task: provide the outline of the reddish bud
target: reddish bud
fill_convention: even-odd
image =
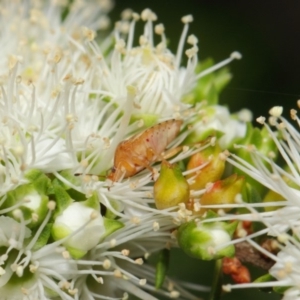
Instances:
[[[238,271],[238,270],[242,265],[238,258],[234,257],[233,258],[225,257],[222,262],[222,267],[223,273],[230,275],[232,274],[236,274]]]
[[[232,258],[225,257],[222,262],[222,267],[223,273],[230,275],[235,282],[236,283],[247,283],[251,282],[251,278],[249,270],[245,266],[241,264],[240,260],[236,257]]]
[[[191,170],[202,165],[205,166],[194,173],[187,176],[189,178],[196,176],[190,186],[191,189],[196,190],[205,188],[206,184],[220,179],[224,171],[225,165],[225,160],[220,148],[217,144],[216,146],[208,148],[204,150],[193,155],[190,159],[187,166],[187,170]]]
[[[247,267],[246,267],[242,265],[235,274],[231,274],[232,279],[236,282],[234,283],[249,283],[251,282],[251,278],[250,273]]]
[[[237,194],[241,193],[243,187],[244,181],[244,177],[234,174],[224,180],[220,180],[212,184],[202,196],[200,199],[200,205],[220,205],[220,207],[214,209],[212,208],[201,208],[198,214],[202,214],[209,209],[217,211],[219,208],[220,210],[222,204],[230,204],[235,203],[235,198]],[[230,210],[230,208],[223,208],[224,212]]]

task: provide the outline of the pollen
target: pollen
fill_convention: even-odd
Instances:
[[[221,152],[218,157],[219,157],[220,160],[225,161],[226,161],[226,160],[230,154],[228,150],[224,150],[226,151]]]
[[[139,258],[135,260],[135,264],[139,265],[143,265],[144,262],[142,258]],[[146,259],[146,258],[145,257],[145,259]]]
[[[185,24],[193,22],[193,16],[191,15],[187,15],[183,17],[182,17],[181,21]]]
[[[85,168],[89,165],[89,163],[87,159],[84,159],[80,161],[80,165]]]
[[[222,290],[225,292],[231,292],[231,286],[229,283],[228,285],[224,285],[222,286]]]
[[[198,38],[194,35],[193,34],[189,36],[187,40],[187,44],[188,43],[192,45],[196,45],[198,42]]]
[[[69,290],[67,289],[69,289],[71,285],[70,282],[69,282],[65,280],[64,281],[60,281],[58,284],[61,289]]]
[[[132,15],[132,17],[134,21],[138,21],[140,19],[140,15],[139,14],[134,12]]]
[[[123,249],[121,252],[123,256],[129,256],[130,252],[128,249]]]
[[[183,146],[182,151],[184,152],[182,153],[186,153],[189,149],[189,146],[185,146],[187,145]]]
[[[124,53],[126,44],[124,40],[122,39],[120,39],[120,41],[119,39],[115,45],[115,49],[121,53]]]
[[[281,233],[283,234],[278,235],[277,238],[280,243],[286,243],[288,241],[289,237],[287,234]]]
[[[89,175],[86,175],[82,176],[82,179],[84,183],[89,183],[91,180],[91,176]]]
[[[175,299],[179,298],[180,295],[181,294],[177,291],[174,290],[170,292],[170,297],[171,299]]]
[[[38,222],[39,219],[39,215],[37,213],[33,213],[32,212],[31,217],[34,222]]]
[[[111,261],[109,259],[105,259],[103,262],[103,268],[107,270],[111,268]]]
[[[189,59],[193,57],[197,54],[199,49],[198,48],[197,46],[193,46],[192,48],[186,50],[185,54],[186,54]]]
[[[295,109],[291,109],[290,111],[290,115],[292,119],[292,120],[296,120],[297,118],[297,111]]]
[[[90,219],[93,220],[94,220],[99,217],[99,212],[98,212],[95,210],[93,210],[90,215]]]
[[[158,231],[160,228],[160,227],[159,223],[155,221],[152,226],[154,231]]]
[[[276,158],[276,153],[274,151],[270,151],[269,153],[268,151],[268,157],[274,159]]]
[[[22,277],[23,275],[24,270],[23,266],[17,266],[16,273],[18,277]]]
[[[165,29],[163,24],[157,24],[155,27],[155,33],[159,35],[162,35],[164,33]]]
[[[284,266],[284,271],[285,269],[286,273],[291,273],[293,270],[293,263],[289,261],[290,262],[286,262]]]
[[[56,202],[51,200],[51,202],[50,200],[47,204],[48,209],[52,211],[55,210],[56,206]]]
[[[259,124],[263,125],[265,123],[266,119],[265,117],[261,116],[256,119],[256,120]]]
[[[89,42],[90,40],[90,42],[94,40],[96,36],[96,32],[95,31],[88,28],[87,27],[83,27],[82,31],[84,36],[86,37]]]
[[[130,220],[132,224],[139,225],[141,223],[141,219],[137,217],[132,217]]]
[[[141,35],[139,39],[139,44],[142,46],[146,46],[148,43],[148,39],[143,35]],[[146,55],[143,55],[143,59],[145,56]],[[143,61],[145,60],[144,58]]]
[[[104,149],[108,149],[110,146],[110,139],[106,137],[105,136],[102,140],[104,141]]]
[[[114,276],[117,278],[122,278],[122,274],[120,270],[119,269],[115,269],[117,270],[114,270]]]
[[[194,202],[193,205],[193,210],[196,212],[200,211],[201,206],[199,202]]]
[[[247,236],[247,231],[245,229],[241,228],[239,229],[238,229],[236,233],[237,233],[237,236],[241,238]]]
[[[97,282],[101,284],[105,283],[104,282],[103,277],[97,277]]]
[[[73,296],[77,294],[78,293],[78,289],[76,288],[74,289],[69,289],[68,292],[71,296]]]
[[[64,259],[70,259],[70,253],[66,250],[62,252],[62,255]]]
[[[144,9],[141,14],[141,19],[144,21],[156,21],[157,19],[157,18],[156,14],[149,9],[147,8],[148,9]]]
[[[38,267],[36,265],[30,264],[29,267],[29,269],[31,273],[35,273],[37,271]]]
[[[280,117],[281,116],[283,111],[283,107],[281,106],[276,106],[272,107],[269,111],[269,114],[272,116],[276,117]]]
[[[132,9],[126,9],[122,11],[121,16],[122,20],[130,20],[132,17],[133,12]]]
[[[276,273],[277,276],[276,277],[280,279],[283,279],[287,277],[287,274],[285,270],[283,268],[282,270],[278,270]]]

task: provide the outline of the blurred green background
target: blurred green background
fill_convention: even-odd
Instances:
[[[275,105],[283,105],[285,109],[285,116],[289,116],[289,110],[296,107],[296,102],[300,97],[298,74],[300,67],[299,49],[300,43],[300,0],[285,1],[281,0],[266,1],[256,0],[247,1],[205,0],[115,0],[116,5],[111,15],[112,20],[116,22],[124,8],[131,8],[138,13],[148,7],[157,13],[159,23],[164,23],[166,30],[166,34],[170,41],[169,47],[175,52],[182,29],[181,17],[187,14],[192,14],[194,19],[189,32],[195,34],[199,40],[199,60],[211,57],[216,61],[220,61],[228,57],[231,52],[238,51],[242,53],[243,59],[239,61],[235,61],[229,66],[233,76],[232,81],[221,95],[221,104],[227,105],[232,112],[245,107],[252,109],[255,118],[261,115],[267,115],[269,108]],[[181,279],[186,279],[196,283],[210,285],[213,267],[212,263],[202,262],[187,257],[177,250],[172,253],[170,274],[179,274]],[[222,296],[221,300],[238,299],[248,300],[257,299],[280,299],[280,295],[267,293],[252,289],[241,289]],[[254,274],[253,279],[260,275]],[[206,295],[202,294],[205,300]]]

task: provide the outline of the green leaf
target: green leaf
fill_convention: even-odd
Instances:
[[[97,193],[95,191],[92,196],[88,198],[87,199],[86,201],[82,202],[85,206],[95,209],[96,211],[100,211],[100,204]]]
[[[156,124],[158,120],[159,116],[160,115],[154,114],[133,114],[131,115],[130,124],[131,124],[137,121],[143,120],[144,124],[143,128],[147,128],[152,126]]]
[[[34,251],[36,251],[46,245],[50,237],[51,233],[52,223],[48,223],[44,228],[39,236],[39,237],[32,249]]]
[[[207,101],[209,105],[213,105],[218,103],[220,93],[224,88],[230,81],[232,77],[227,68],[222,68],[222,69],[206,75],[199,79],[196,86],[192,92],[184,96],[182,102],[189,104],[194,105],[205,100]],[[198,65],[196,71],[198,74],[207,69],[211,67],[215,64],[213,60],[209,58],[204,61],[201,61]]]
[[[216,300],[220,299],[222,292],[222,274],[223,276],[222,269],[222,259],[219,259],[215,261],[214,272],[213,280],[209,297],[209,300]]]
[[[259,283],[272,281],[276,280],[275,278],[268,273],[266,274],[265,274],[259,277],[252,282],[254,283]]]
[[[275,278],[268,273],[266,274],[261,276],[254,280],[253,283],[262,283],[276,281],[276,278]],[[273,287],[263,287],[259,289],[262,290],[260,291],[266,292],[268,293],[272,291],[272,288],[275,292],[275,287],[271,288]]]
[[[64,209],[65,209],[71,204],[73,200],[72,199],[62,186],[56,181],[53,181],[53,190],[55,197],[56,201],[56,205],[55,216],[56,216],[62,213]]]
[[[156,289],[160,289],[162,286],[164,282],[169,263],[170,256],[170,252],[168,249],[164,249],[160,251],[157,264],[156,263],[155,282],[155,287]]]
[[[116,220],[105,218],[107,217],[103,217],[104,225],[106,231],[105,233],[101,238],[101,240],[105,239],[108,236],[114,232],[124,227],[124,224],[121,222]]]
[[[70,247],[66,247],[68,251],[72,257],[72,258],[77,259],[79,259],[83,257],[87,252],[88,251],[81,250],[77,248]]]
[[[216,88],[219,94],[227,85],[228,85],[232,78],[232,76],[229,72],[228,68],[224,68],[215,73],[215,78],[214,83]]]
[[[207,89],[206,91],[206,95],[205,99],[208,101],[209,105],[214,105],[218,104],[218,101],[219,97],[218,92],[214,84],[210,84]]]
[[[283,294],[289,289],[293,287],[291,286],[277,286],[273,287],[274,292],[281,294]]]
[[[41,194],[45,194],[46,196],[51,188],[51,180],[42,172],[40,170],[32,169],[25,175],[25,178],[29,180],[33,185],[36,191],[40,193]]]

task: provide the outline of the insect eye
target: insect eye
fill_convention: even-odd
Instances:
[[[113,168],[107,170],[106,173],[106,177],[110,176],[109,175],[109,174],[114,173],[116,172],[116,168],[115,167],[111,167]]]

